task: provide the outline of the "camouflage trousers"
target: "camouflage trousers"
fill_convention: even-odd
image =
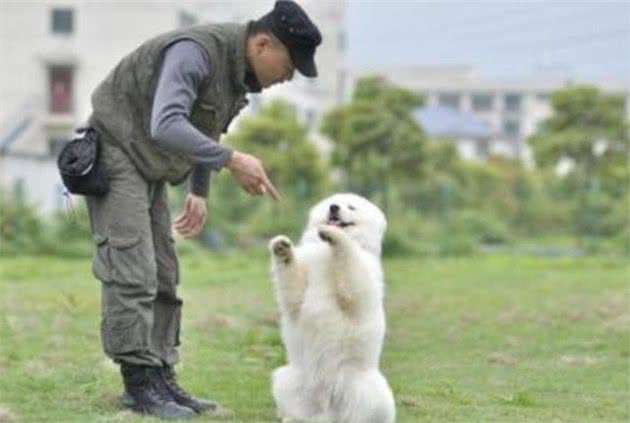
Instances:
[[[150,183],[143,178],[125,153],[117,147],[103,141],[100,158],[109,174],[110,190],[106,195],[99,197],[86,197],[95,249],[92,265],[94,276],[102,282],[102,306],[101,337],[105,354],[118,363],[157,366],[165,364],[174,365],[178,360],[178,351],[182,301],[176,294],[179,278],[179,267],[171,230],[171,222],[165,183]]]

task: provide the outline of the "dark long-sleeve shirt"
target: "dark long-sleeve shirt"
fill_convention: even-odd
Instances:
[[[160,147],[187,155],[195,163],[190,180],[190,191],[195,194],[206,197],[208,193],[210,176],[211,171],[217,171],[224,167],[231,157],[233,151],[201,132],[190,123],[189,117],[201,83],[211,72],[208,55],[202,46],[191,40],[181,40],[166,48],[152,107],[151,126],[151,136]]]

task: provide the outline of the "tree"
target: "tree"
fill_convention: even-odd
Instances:
[[[294,112],[286,102],[277,100],[262,108],[258,115],[243,118],[236,131],[226,137],[225,143],[234,148],[251,154],[261,159],[270,178],[283,196],[281,205],[248,196],[237,187],[230,178],[220,178],[214,190],[219,199],[215,204],[223,229],[240,236],[255,236],[276,234],[281,231],[291,232],[303,226],[308,207],[323,194],[327,187],[329,174],[326,163],[307,136],[307,130],[297,120]],[[210,224],[216,227],[216,222]]]
[[[578,235],[599,232],[597,221],[607,218],[602,214],[616,212],[619,206],[627,210],[628,180],[629,173],[627,164],[630,142],[623,95],[612,95],[601,93],[597,88],[588,86],[568,87],[554,93],[551,98],[553,113],[551,117],[544,121],[539,131],[530,138],[537,162],[542,168],[548,168],[555,165],[563,158],[570,158],[574,164],[574,169],[567,181],[567,185],[577,187],[576,215]],[[611,205],[605,209],[601,207],[605,203]],[[599,214],[599,218],[592,215]]]
[[[283,191],[292,190],[295,194],[305,198],[309,198],[320,194],[327,178],[325,170],[325,164],[313,142],[307,139],[307,129],[298,122],[294,112],[286,102],[279,100],[275,100],[261,110],[259,115],[252,117],[244,118],[240,124],[237,131],[226,138],[226,143],[236,148],[261,158],[272,181]]]
[[[621,159],[626,160],[629,148],[628,123],[625,118],[624,96],[603,94],[596,87],[580,86],[567,88],[554,93],[551,98],[553,113],[551,117],[544,121],[539,131],[530,138],[537,162],[543,166],[555,165],[562,158],[570,158],[576,166],[590,174],[599,170],[610,162]],[[596,146],[600,142],[606,150],[598,156]]]
[[[423,104],[423,97],[407,90],[390,84],[380,77],[359,79],[351,103],[334,109],[325,116],[321,130],[334,141],[333,163],[341,168],[345,175],[348,188],[369,195],[380,190],[384,197],[384,208],[387,208],[387,188],[394,182],[414,179],[422,174],[424,158],[425,134],[411,113]]]

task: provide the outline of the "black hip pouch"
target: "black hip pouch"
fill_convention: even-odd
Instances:
[[[68,144],[64,146],[57,159],[57,165],[63,182],[70,193],[91,196],[98,196],[103,195],[108,192],[109,186],[106,171],[103,167],[102,160],[99,160],[101,147],[99,136],[94,128],[89,127],[87,128],[81,128],[76,131],[81,135],[73,139]]]

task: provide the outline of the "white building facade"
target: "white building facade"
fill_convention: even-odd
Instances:
[[[184,25],[199,22],[245,21],[257,18],[272,9],[274,1],[245,0],[225,1],[165,0],[98,1],[88,0],[46,0],[38,1],[4,0],[0,4],[0,56],[2,60],[0,84],[0,189],[6,193],[21,188],[29,202],[38,205],[43,213],[54,211],[63,206],[63,187],[56,171],[55,158],[62,144],[72,137],[73,130],[84,123],[91,112],[90,99],[93,90],[122,57],[153,36]],[[315,80],[297,77],[297,81],[273,89],[252,99],[250,113],[269,99],[281,96],[292,104],[298,116],[313,132],[315,138],[322,111],[335,103],[337,92],[337,64],[342,51],[337,42],[341,37],[344,2],[318,2],[314,0],[298,1],[321,29],[325,42],[318,51],[316,57],[321,76]]]

